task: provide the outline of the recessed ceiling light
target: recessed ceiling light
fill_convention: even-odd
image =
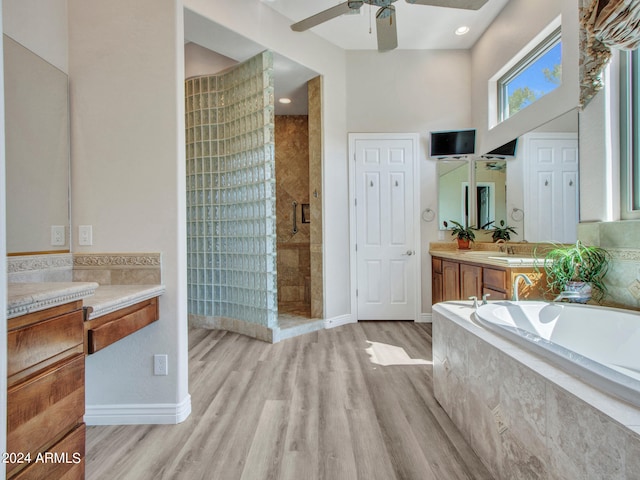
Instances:
[[[470,30],[471,29],[467,26],[460,26],[455,30],[455,34],[459,36],[467,34]]]
[[[278,99],[279,103],[285,104],[289,104],[291,103],[291,99],[285,97]]]

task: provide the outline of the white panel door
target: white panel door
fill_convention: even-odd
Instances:
[[[355,177],[357,312],[358,320],[415,320],[416,314],[417,290],[415,278],[419,265],[414,236],[414,228],[419,228],[414,223],[414,143],[409,139],[356,139],[354,143]]]
[[[579,166],[577,137],[566,134],[537,134],[529,137],[526,160],[528,164],[529,179],[525,181],[529,188],[528,211],[529,211],[526,238],[531,241],[552,241],[572,244],[577,238],[577,226],[579,219],[578,165]]]

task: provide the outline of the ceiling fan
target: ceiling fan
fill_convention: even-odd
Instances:
[[[301,32],[344,14],[350,13],[354,10],[358,11],[365,3],[379,8],[376,14],[376,26],[378,50],[382,52],[397,49],[397,31],[395,13],[395,8],[392,4],[398,0],[349,0],[291,25],[292,31]],[[474,10],[480,9],[488,0],[404,0],[408,3],[412,4]]]

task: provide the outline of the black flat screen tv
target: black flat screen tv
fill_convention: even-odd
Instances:
[[[498,158],[503,159],[509,157],[515,157],[516,153],[517,145],[517,138],[487,153],[482,157],[489,158]]]
[[[467,130],[431,132],[430,141],[430,156],[434,158],[443,158],[460,157],[475,154],[475,139],[476,129],[470,129]]]

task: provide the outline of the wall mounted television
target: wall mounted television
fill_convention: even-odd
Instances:
[[[475,143],[476,129],[469,129],[467,130],[445,131],[431,132],[430,137],[430,156],[438,159],[462,157],[475,154]]]
[[[517,149],[518,138],[513,140],[487,153],[482,156],[485,158],[495,158],[504,159],[510,157],[515,157]]]

